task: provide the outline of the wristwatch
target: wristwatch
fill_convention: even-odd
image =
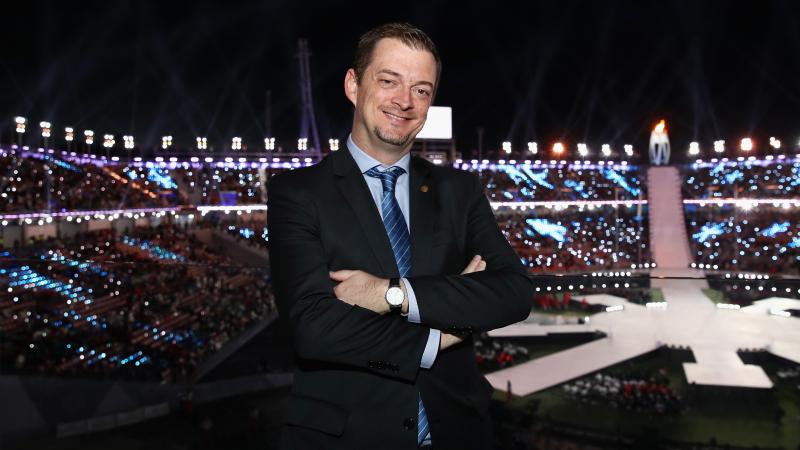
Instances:
[[[401,312],[403,303],[405,299],[405,295],[401,287],[399,278],[390,278],[389,283],[389,287],[386,292],[385,299],[390,309],[390,313],[397,314]]]

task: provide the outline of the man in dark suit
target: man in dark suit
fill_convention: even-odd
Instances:
[[[492,388],[477,370],[471,332],[498,328],[527,318],[532,287],[525,269],[499,230],[478,178],[468,172],[437,166],[410,155],[411,144],[424,123],[439,80],[440,62],[433,42],[421,31],[406,24],[389,24],[371,30],[360,38],[353,66],[345,76],[345,94],[355,107],[353,127],[345,149],[335,152],[316,165],[276,176],[270,181],[268,218],[272,277],[281,315],[291,330],[297,362],[294,383],[282,433],[282,449],[411,449],[419,447],[442,449],[485,449],[493,447],[488,408]]]

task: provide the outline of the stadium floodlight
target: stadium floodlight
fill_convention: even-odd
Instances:
[[[85,138],[85,142],[87,146],[91,146],[93,144],[94,138],[94,131],[90,130],[85,130],[84,133]]]
[[[742,138],[740,142],[740,149],[743,151],[751,151],[753,148],[753,142],[751,138]]]
[[[123,135],[124,144],[124,148],[129,149],[133,149],[134,147],[134,137],[130,135],[125,135],[124,137]]]
[[[51,123],[46,121],[42,121],[40,122],[41,134],[43,138],[49,138],[51,135]]]
[[[538,144],[535,142],[528,142],[527,147],[528,145],[528,149],[531,154],[537,154],[538,152]]]
[[[265,147],[266,151],[274,151],[275,149],[275,137],[269,137],[264,139]]]
[[[231,146],[232,150],[241,150],[242,148],[242,138],[237,136],[232,138],[232,144]]]
[[[340,140],[331,138],[330,140],[329,138],[329,146],[331,151],[338,151],[339,149],[339,141]]]
[[[718,141],[714,141],[713,146],[715,152],[718,153],[723,153],[725,150],[725,140],[716,140]]]
[[[24,134],[26,131],[27,119],[24,117],[20,116],[16,116],[14,120],[15,120],[15,124],[16,126],[15,131],[20,134]]]
[[[776,137],[770,137],[769,142],[770,146],[772,146],[776,150],[781,148],[781,142],[780,140],[775,138]]]
[[[74,129],[71,127],[65,127],[65,140],[68,142],[72,142],[74,139]]]
[[[584,143],[579,143],[577,144],[577,148],[578,154],[582,157],[586,157],[589,153],[587,145]],[[555,147],[554,150],[555,152]]]
[[[634,152],[633,151],[633,146],[629,144],[625,144],[624,147],[624,151],[626,155],[630,157],[633,156]]]
[[[502,144],[502,149],[506,154],[510,154],[512,150],[511,146],[511,142],[507,141],[504,141]]]
[[[162,136],[162,149],[167,149],[172,146],[173,137],[171,135],[169,136]]]
[[[114,146],[115,142],[114,135],[112,134],[104,134],[104,136],[103,147],[107,148],[111,148]]]
[[[557,142],[553,144],[552,149],[553,153],[560,155],[564,152],[564,147],[563,143],[559,142]]]
[[[601,147],[601,151],[604,156],[606,157],[610,157],[612,152],[609,144],[603,144]]]
[[[206,150],[207,148],[207,138],[205,137],[196,137],[196,141],[197,149],[200,150]]]
[[[307,150],[308,142],[308,138],[299,138],[298,141],[297,147],[298,151],[303,151]]]
[[[688,153],[689,155],[694,156],[698,155],[700,153],[699,144],[698,142],[690,142]]]

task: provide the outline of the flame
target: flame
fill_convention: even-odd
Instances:
[[[665,120],[662,119],[655,127],[654,130],[655,133],[665,133],[666,131],[666,127]]]

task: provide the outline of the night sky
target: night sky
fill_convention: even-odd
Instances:
[[[534,139],[542,146],[563,139],[572,151],[576,142],[587,142],[594,154],[604,142],[619,150],[627,142],[643,152],[651,129],[656,120],[666,118],[674,151],[682,153],[690,140],[698,140],[707,152],[715,138],[732,142],[751,134],[762,149],[772,134],[794,147],[800,135],[800,3],[791,1],[661,1],[563,1],[526,4],[480,1],[448,1],[381,3],[282,1],[241,2],[53,1],[4,4],[0,49],[0,142],[10,142],[14,115],[27,116],[36,135],[39,120],[51,120],[61,142],[64,125],[118,135],[133,134],[140,146],[158,146],[161,135],[172,134],[178,147],[193,147],[195,136],[207,136],[216,147],[229,147],[231,136],[242,136],[251,147],[261,148],[265,134],[265,90],[272,90],[272,133],[285,148],[294,148],[299,127],[299,71],[296,56],[298,38],[308,38],[316,113],[321,139],[347,136],[353,111],[341,88],[360,33],[387,21],[409,21],[429,33],[439,47],[443,62],[442,80],[435,105],[452,106],[457,147],[468,155],[477,145],[477,127],[484,127],[484,151],[498,148],[502,140],[511,140],[517,149]]]

